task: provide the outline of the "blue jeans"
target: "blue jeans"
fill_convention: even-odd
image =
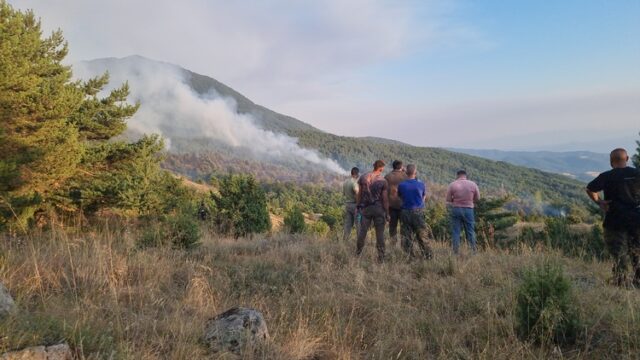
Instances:
[[[455,254],[459,254],[460,239],[462,227],[464,226],[466,237],[472,249],[473,253],[476,253],[477,249],[475,231],[475,224],[474,209],[468,208],[455,207],[451,209],[451,220],[452,240],[453,250]]]

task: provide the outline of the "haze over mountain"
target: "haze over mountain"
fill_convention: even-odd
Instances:
[[[138,56],[130,56],[122,59],[108,58],[79,63],[74,66],[75,77],[84,78],[110,71],[112,87],[128,80],[131,88],[133,100],[141,102],[141,108],[129,122],[129,127],[138,132],[157,132],[167,139],[171,154],[168,162],[172,170],[197,178],[206,178],[212,174],[238,170],[261,173],[276,174],[272,180],[300,178],[309,180],[309,173],[332,178],[354,165],[366,170],[377,157],[390,161],[397,158],[417,164],[423,176],[433,183],[443,184],[449,182],[458,168],[465,168],[487,191],[515,193],[528,200],[538,192],[546,201],[560,201],[566,203],[583,203],[582,184],[565,176],[551,174],[506,163],[492,161],[439,148],[417,147],[393,140],[368,137],[359,138],[338,136],[321,131],[295,118],[277,113],[255,103],[233,89],[209,77],[192,72],[175,65],[151,60]]]
[[[608,154],[585,151],[571,151],[563,152],[541,151],[514,151],[492,150],[468,149],[450,149],[454,151],[481,157],[497,161],[502,161],[517,165],[524,166],[561,174],[587,182],[591,180],[599,173],[608,170],[610,167]]]

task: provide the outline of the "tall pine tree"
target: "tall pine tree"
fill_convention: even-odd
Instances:
[[[107,207],[120,209],[137,215],[163,211],[177,194],[178,181],[160,168],[162,141],[158,136],[146,136],[134,143],[111,140],[126,129],[126,120],[137,111],[138,105],[127,104],[129,89],[126,83],[103,97],[98,96],[110,79],[108,74],[84,81],[73,81],[71,68],[62,64],[68,48],[60,31],[55,31],[48,37],[43,37],[39,21],[31,11],[23,12],[14,9],[4,0],[0,0],[0,228],[9,228],[15,231],[27,230],[31,220],[39,214],[70,212],[81,210],[95,211]]]

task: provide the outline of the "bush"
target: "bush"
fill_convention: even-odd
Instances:
[[[143,248],[157,247],[161,246],[165,244],[166,237],[164,228],[161,223],[154,223],[150,224],[147,224],[141,234],[137,241],[137,246],[140,248],[145,249]]]
[[[144,228],[137,242],[138,248],[144,248],[164,246],[171,244],[174,248],[185,249],[192,249],[200,245],[201,232],[196,212],[189,208],[168,216],[158,219],[149,220],[144,224]]]
[[[304,219],[304,215],[299,207],[292,207],[286,214],[284,218],[284,225],[288,232],[293,234],[302,233],[306,230],[306,224]]]
[[[338,225],[341,225],[341,220],[343,216],[343,209],[339,207],[327,207],[324,211],[322,216],[321,216],[320,220],[328,225],[331,230],[335,230]]]
[[[263,190],[252,176],[236,175],[232,175],[219,180],[220,195],[212,195],[218,211],[216,220],[218,227],[221,232],[233,234],[236,238],[250,234],[268,231],[271,227],[266,196]]]
[[[200,245],[201,232],[195,216],[189,213],[181,213],[174,217],[170,218],[167,225],[168,229],[167,233],[172,245],[176,248],[187,249],[191,249]]]
[[[307,232],[314,235],[321,236],[325,236],[331,231],[330,226],[326,223],[322,221],[318,221],[308,226],[307,227]]]
[[[579,325],[579,318],[577,309],[574,305],[574,300],[570,281],[564,275],[561,266],[546,261],[541,266],[525,271],[523,282],[518,289],[516,309],[517,326],[519,335],[523,338],[539,343],[554,342],[560,344],[574,343]]]
[[[564,254],[568,256],[579,257],[587,259],[602,259],[606,258],[606,253],[603,238],[602,231],[598,226],[594,226],[592,230],[588,234],[571,231],[569,220],[561,217],[555,218],[550,218],[545,219],[546,246],[553,248],[562,250]]]

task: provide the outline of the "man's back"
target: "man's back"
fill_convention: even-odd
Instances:
[[[425,207],[424,200],[426,191],[426,187],[424,183],[416,179],[408,179],[400,184],[398,187],[398,193],[402,200],[402,208],[406,210],[410,210],[421,209]]]
[[[446,201],[450,203],[455,207],[472,208],[474,207],[474,202],[479,199],[479,190],[477,185],[472,181],[465,179],[457,179],[449,185],[446,197]]]
[[[350,203],[355,203],[356,201],[356,194],[358,191],[358,185],[357,180],[352,177],[348,179],[343,183],[343,194],[345,198],[345,202]]]
[[[360,206],[364,207],[372,205],[382,205],[383,197],[383,192],[388,190],[388,184],[386,179],[379,174],[371,172],[360,177],[358,183],[360,190]]]
[[[630,167],[624,168],[616,168],[602,173],[587,185],[587,189],[593,192],[598,192],[603,191],[605,200],[610,201],[609,210],[606,215],[604,227],[618,227],[628,221],[627,216],[631,213],[640,211],[637,206],[640,206],[640,170]]]
[[[408,179],[405,172],[401,170],[393,170],[392,172],[388,173],[385,177],[388,183],[389,207],[393,209],[402,209],[402,199],[398,195],[398,188],[399,184]]]

